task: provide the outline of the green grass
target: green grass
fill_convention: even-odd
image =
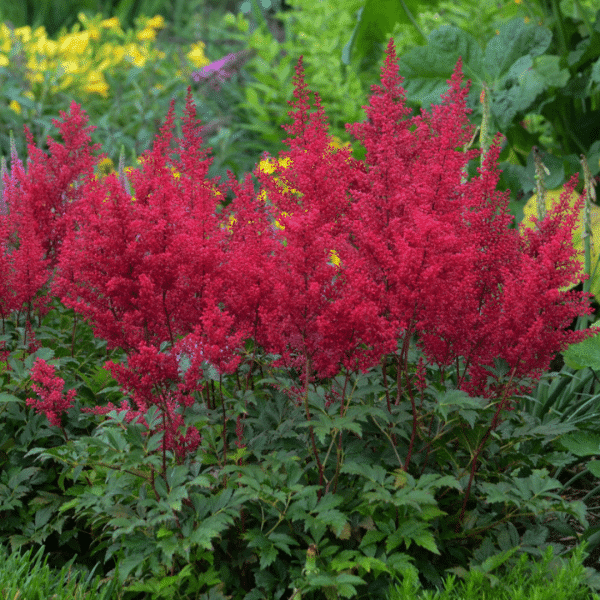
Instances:
[[[591,586],[597,587],[597,575],[583,566],[584,552],[581,546],[577,547],[570,560],[565,561],[554,559],[551,545],[540,560],[534,560],[528,555],[522,555],[516,567],[504,570],[500,578],[485,569],[485,563],[464,574],[464,579],[460,580],[452,574],[446,579],[443,590],[424,590],[418,580],[413,577],[407,576],[402,583],[391,588],[387,600],[599,600],[600,596],[591,591]]]
[[[39,548],[35,554],[32,549],[25,553],[13,553],[0,545],[0,599],[5,600],[112,600],[116,598],[115,587],[111,582],[102,583],[99,576],[93,577],[93,573],[86,574],[74,568],[71,561],[59,571],[54,570],[48,565],[44,547]]]

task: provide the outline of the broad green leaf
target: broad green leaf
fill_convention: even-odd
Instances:
[[[508,128],[518,114],[523,113],[534,103],[537,98],[547,87],[542,77],[533,70],[533,58],[529,55],[524,55],[514,63],[505,76],[498,84],[496,89],[492,93],[492,112],[499,126],[503,129]]]
[[[403,84],[409,101],[416,101],[426,107],[432,104],[439,104],[441,95],[447,91],[448,87],[447,81],[451,76],[459,57],[462,59],[464,77],[477,81],[483,81],[485,77],[483,66],[483,53],[476,39],[470,34],[454,26],[445,26],[433,31],[428,38],[428,43],[424,46],[415,47],[401,57],[399,64],[399,72],[404,78]]]
[[[551,87],[562,88],[568,83],[570,75],[568,69],[560,67],[560,59],[562,58],[557,55],[550,55],[544,54],[544,55],[536,57],[534,61],[534,69],[542,78],[547,87]]]
[[[600,460],[593,460],[589,462],[588,462],[586,466],[589,471],[596,477],[600,477]]]
[[[600,434],[581,431],[577,431],[566,435],[559,439],[559,443],[568,450],[577,456],[583,457],[586,456],[600,455]]]
[[[484,66],[487,76],[492,80],[497,80],[506,74],[517,61],[525,56],[535,57],[543,54],[550,44],[552,39],[552,34],[550,30],[544,27],[532,24],[526,24],[522,18],[517,17],[503,24],[498,30],[498,34],[492,38],[486,46],[484,58]]]
[[[360,10],[358,22],[352,34],[351,38],[342,51],[342,60],[343,64],[349,65],[354,56],[366,59],[367,64],[373,64],[381,59],[381,53],[380,44],[385,43],[387,38],[393,31],[395,24],[411,24],[416,27],[415,17],[418,13],[420,8],[420,0],[366,0],[365,6]]]
[[[564,359],[566,364],[570,367],[577,370],[583,369],[589,367],[594,370],[600,369],[600,328],[598,334],[579,343],[570,345],[563,354]]]

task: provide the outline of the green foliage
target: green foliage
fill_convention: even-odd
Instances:
[[[25,553],[9,552],[5,547],[0,546],[0,596],[7,600],[33,600],[49,598],[56,600],[117,600],[117,591],[113,581],[102,584],[99,576],[94,577],[92,572],[74,569],[73,559],[58,572],[52,570],[48,564],[48,557],[43,546],[35,553],[31,550]]]
[[[357,24],[349,41],[344,48],[342,58],[343,64],[350,65],[352,55],[358,55],[362,69],[372,67],[378,64],[381,56],[381,46],[387,42],[387,38],[392,31],[390,27],[406,25],[412,25],[422,39],[420,41],[426,41],[425,35],[421,30],[416,20],[416,16],[421,3],[416,0],[387,0],[383,1],[373,0],[367,0],[361,11]],[[429,8],[435,10],[435,4]]]
[[[50,34],[55,34],[65,27],[69,28],[75,24],[78,13],[83,12],[93,16],[100,13],[107,18],[114,16],[118,17],[125,26],[132,26],[136,18],[142,15],[152,16],[158,13],[175,20],[180,26],[187,15],[188,18],[193,9],[198,9],[198,2],[168,2],[162,0],[24,0],[18,3],[4,3],[0,10],[0,21],[10,21],[14,27],[21,27],[27,25],[34,27],[44,26]]]
[[[121,398],[121,391],[99,366],[107,358],[106,343],[94,338],[89,327],[77,319],[72,311],[58,308],[56,304],[35,329],[35,337],[20,321],[4,323],[4,333],[0,338],[7,356],[5,361],[0,362],[0,482],[0,530],[2,537],[15,549],[23,545],[47,543],[49,539],[71,552],[81,552],[80,527],[67,515],[58,512],[65,499],[57,483],[61,473],[60,463],[47,463],[43,469],[26,455],[34,447],[55,447],[65,439],[58,429],[49,426],[45,416],[33,413],[24,402],[31,394],[29,372],[36,358],[44,358],[59,369],[68,386],[78,388],[78,398],[65,425],[65,434],[72,438],[91,431],[93,418],[81,411],[88,401],[89,407],[115,399],[115,390]],[[35,344],[42,342],[44,346],[35,351]]]
[[[54,466],[54,478],[63,500],[50,517],[57,522],[67,516],[91,532],[93,556],[116,562],[125,592],[150,592],[153,598],[198,598],[212,590],[234,598],[287,597],[296,592],[304,598],[335,597],[382,597],[393,582],[411,572],[440,587],[449,567],[464,569],[497,563],[501,554],[504,568],[513,568],[521,555],[542,555],[557,526],[564,533],[567,519],[586,523],[585,505],[561,498],[562,483],[549,475],[555,458],[546,452],[555,437],[575,430],[575,426],[509,411],[481,452],[496,406],[453,389],[450,374],[442,387],[431,387],[424,393],[410,470],[405,470],[413,423],[406,401],[386,409],[386,389],[379,371],[339,379],[312,387],[307,399],[312,417],[307,423],[304,406],[289,395],[297,384],[266,364],[266,379],[253,372],[254,389],[239,389],[236,377],[222,379],[223,405],[209,410],[198,402],[185,419],[203,432],[199,451],[180,464],[168,453],[164,464],[160,451],[161,434],[146,436],[147,426],[125,420],[125,413],[113,412],[89,434],[71,435],[66,442],[32,448],[21,460],[22,468]],[[467,488],[469,465],[477,456],[479,467],[464,514],[461,508]],[[243,414],[245,447],[235,448],[235,415]],[[151,429],[156,425],[156,412],[144,416]],[[223,411],[229,416],[224,438]],[[316,455],[311,446],[311,434],[316,442]]]
[[[575,10],[567,3],[553,4],[553,9],[539,8],[537,3],[526,3],[536,8],[534,15],[520,14],[509,21],[499,20],[492,35],[483,43],[474,32],[452,25],[440,27],[431,32],[426,45],[414,47],[403,55],[400,64],[400,72],[404,76],[408,102],[424,106],[439,102],[440,90],[444,89],[458,58],[462,57],[463,72],[472,82],[470,101],[475,124],[480,124],[482,119],[481,94],[487,94],[491,111],[490,132],[501,131],[505,136],[503,187],[528,194],[534,189],[535,181],[532,148],[537,146],[549,152],[544,159],[550,173],[547,183],[548,188],[558,187],[579,168],[579,154],[586,154],[592,175],[599,173],[600,145],[594,125],[600,114],[600,80],[598,76],[600,61],[600,13],[588,10]]]
[[[568,561],[554,559],[551,546],[545,552],[542,560],[534,561],[523,554],[514,567],[500,579],[492,575],[506,555],[499,555],[500,561],[489,562],[464,574],[463,580],[457,579],[455,575],[451,575],[445,580],[443,590],[431,591],[424,590],[418,580],[413,576],[407,575],[400,585],[393,586],[388,596],[389,600],[479,600],[483,598],[490,600],[551,600],[558,598],[569,600],[596,600],[599,595],[590,593],[589,587],[585,583],[587,576],[583,564],[584,552],[580,546]]]

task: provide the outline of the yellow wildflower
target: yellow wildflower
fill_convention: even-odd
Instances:
[[[110,158],[106,157],[98,162],[97,166],[99,174],[103,175],[107,175],[115,171],[113,162]]]
[[[141,41],[148,41],[146,40],[154,41],[156,38],[156,32],[153,28],[146,27],[146,28],[136,34],[136,38]]]
[[[140,67],[144,66],[149,56],[148,52],[145,48],[137,46],[136,44],[128,44],[125,49],[125,54],[126,58],[130,60],[135,66]]]
[[[146,23],[146,27],[148,28],[152,28],[157,29],[164,28],[165,24],[164,17],[161,15],[157,15],[149,19]]]
[[[88,76],[86,85],[84,87],[85,91],[89,93],[96,93],[106,98],[108,97],[108,93],[109,87],[102,73],[97,71],[92,71]]]
[[[205,56],[204,52],[205,44],[201,42],[191,44],[191,49],[186,55],[189,61],[197,68],[201,68],[209,64],[210,64],[210,60]]]
[[[274,159],[270,158],[269,158],[265,160],[261,160],[259,164],[259,170],[262,172],[266,174],[272,174],[275,170],[275,164]]]
[[[336,250],[331,250],[330,253],[330,262],[334,264],[338,268],[341,264],[341,260]]]
[[[0,51],[7,53],[11,50],[11,36],[12,32],[5,23],[0,23]]]
[[[120,24],[119,18],[117,16],[107,19],[104,20],[100,22],[100,26],[107,29],[112,29],[117,28],[121,25]]]
[[[16,28],[14,31],[15,35],[20,38],[20,40],[24,43],[26,43],[30,41],[31,37],[31,27],[29,26],[23,26],[25,27]]]
[[[66,35],[61,39],[59,49],[61,53],[66,52],[74,54],[83,54],[89,43],[90,33],[86,31]]]
[[[9,105],[9,106],[15,113],[20,114],[22,112],[20,104],[15,100],[12,100]]]

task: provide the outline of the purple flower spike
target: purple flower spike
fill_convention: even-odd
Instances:
[[[253,50],[244,50],[234,53],[230,53],[218,60],[213,62],[199,70],[192,72],[192,78],[198,82],[205,81],[210,81],[214,86],[218,88],[218,84],[224,82],[228,79],[248,61],[255,53]]]

